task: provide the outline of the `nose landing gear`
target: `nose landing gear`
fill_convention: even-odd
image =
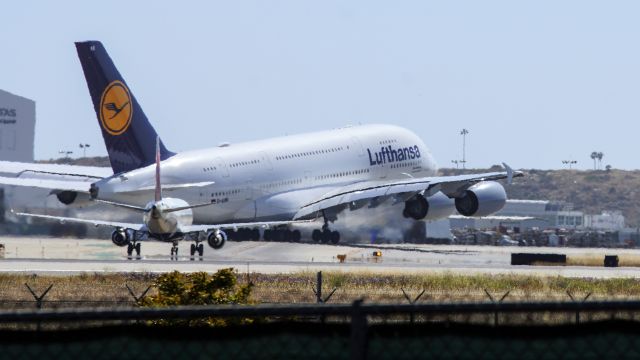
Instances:
[[[171,260],[178,260],[178,243],[176,242],[174,242],[172,247],[171,250]]]
[[[141,259],[141,244],[137,242],[133,242],[135,243],[129,243],[127,246],[127,257],[130,261],[133,257],[133,252],[135,249],[136,255],[136,259]]]

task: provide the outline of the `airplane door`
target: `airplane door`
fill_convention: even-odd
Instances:
[[[387,164],[379,164],[371,167],[371,171],[373,175],[373,179],[386,179],[389,171],[389,165]]]
[[[273,170],[273,168],[270,157],[269,156],[266,152],[262,152],[260,153],[261,157],[261,163],[264,169],[269,170]]]
[[[248,180],[245,185],[245,200],[253,200],[253,182],[250,180]]]
[[[227,166],[227,165],[223,158],[220,157],[216,159],[217,169],[223,177],[227,177],[229,176],[229,172]]]
[[[357,137],[352,137],[351,140],[352,145],[354,150],[358,155],[360,157],[364,156],[365,152],[361,142],[360,141]]]

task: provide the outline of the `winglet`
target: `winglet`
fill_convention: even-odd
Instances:
[[[160,144],[160,140],[159,136],[157,137],[156,138],[156,162],[155,185],[155,201],[157,202],[161,200],[162,200],[162,192],[160,178],[160,165],[161,157]]]
[[[513,180],[514,171],[513,170],[510,166],[503,162],[502,164],[505,169],[507,173],[507,181],[508,185],[511,185]]]

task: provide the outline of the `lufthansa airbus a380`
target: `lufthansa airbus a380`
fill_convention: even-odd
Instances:
[[[405,217],[418,220],[447,217],[456,210],[464,216],[485,216],[500,210],[506,202],[505,189],[496,180],[522,176],[505,165],[505,172],[439,177],[433,157],[421,139],[408,129],[390,125],[368,125],[234,144],[225,144],[212,148],[174,153],[165,147],[100,42],[89,41],[75,43],[109,156],[113,175],[103,178],[102,170],[94,172],[86,168],[70,171],[41,170],[37,164],[0,164],[0,172],[15,173],[16,177],[0,177],[1,184],[47,188],[67,205],[101,202],[141,212],[141,222],[136,224],[33,214],[22,215],[114,227],[111,240],[118,246],[128,246],[128,255],[135,251],[140,256],[140,241],[150,238],[173,243],[171,254],[177,256],[177,242],[182,239],[192,240],[191,255],[203,253],[202,241],[217,249],[223,246],[228,234],[233,238],[259,240],[261,228],[266,240],[300,240],[300,232],[289,228],[296,223],[320,220],[312,235],[314,241],[338,244],[341,235],[329,226],[345,211],[355,211],[359,208],[396,205]],[[18,171],[10,169],[46,173],[46,179],[18,177]]]

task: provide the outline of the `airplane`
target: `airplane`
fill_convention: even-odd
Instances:
[[[403,217],[417,220],[447,217],[455,211],[465,216],[487,216],[501,209],[506,201],[506,191],[498,181],[505,178],[510,185],[513,178],[524,175],[504,164],[505,171],[449,176],[436,176],[437,167],[432,155],[422,140],[410,130],[392,125],[364,125],[234,144],[224,143],[214,147],[177,153],[168,150],[147,118],[138,102],[101,43],[95,40],[75,43],[107,150],[113,174],[96,180],[96,171],[74,171],[70,180],[68,168],[61,174],[48,167],[47,178],[27,178],[17,176],[34,165],[20,164],[5,168],[0,161],[0,172],[17,175],[0,177],[0,184],[48,189],[68,206],[102,203],[143,212],[143,221],[139,224],[24,213],[19,215],[113,227],[112,242],[119,246],[128,246],[128,256],[134,251],[140,257],[140,241],[150,238],[173,243],[171,255],[177,259],[177,242],[183,239],[193,240],[191,255],[204,253],[201,242],[206,240],[213,249],[220,249],[228,238],[259,240],[262,227],[264,240],[283,240],[300,241],[300,230],[290,230],[294,225],[319,220],[323,224],[312,231],[312,239],[317,242],[338,244],[341,234],[331,228],[342,212],[401,204]],[[56,180],[55,175],[66,176]]]

